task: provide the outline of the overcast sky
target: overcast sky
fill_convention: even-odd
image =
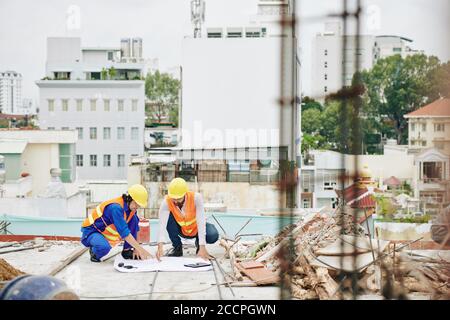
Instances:
[[[0,0],[0,70],[14,70],[23,74],[23,98],[38,99],[38,91],[34,81],[45,76],[46,38],[50,36],[81,36],[83,46],[120,46],[120,38],[137,36],[143,38],[143,54],[145,58],[158,58],[160,69],[169,68],[181,64],[181,45],[183,36],[192,34],[190,19],[190,0],[4,0]],[[412,47],[423,50],[430,55],[436,55],[442,60],[450,60],[450,0],[362,0],[364,13],[362,33],[378,35],[385,34],[400,35],[414,40]],[[309,91],[311,75],[311,45],[314,35],[323,30],[323,17],[342,8],[342,0],[298,0],[297,13],[300,20],[300,37],[303,90]],[[249,16],[256,14],[258,0],[206,0],[206,26],[249,26]],[[67,30],[67,11],[73,4],[80,8],[80,30]]]

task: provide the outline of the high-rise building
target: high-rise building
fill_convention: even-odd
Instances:
[[[22,76],[20,73],[13,71],[0,71],[0,112],[4,114],[19,114],[22,106]]]
[[[400,36],[348,35],[342,34],[342,27],[340,22],[329,22],[325,24],[325,31],[316,35],[313,43],[312,60],[312,81],[311,92],[305,94],[323,102],[325,97],[331,93],[336,92],[344,86],[350,86],[352,81],[355,70],[366,70],[371,69],[378,59],[385,58],[392,55],[399,54],[403,57],[413,54],[421,53],[424,51],[413,50],[407,45],[413,41]],[[342,50],[345,42],[345,50]]]

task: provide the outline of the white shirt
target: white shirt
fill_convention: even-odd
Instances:
[[[206,245],[206,222],[204,210],[203,200],[201,194],[195,192],[194,199],[196,210],[196,220],[198,231],[199,245]],[[158,242],[165,242],[165,232],[170,213],[166,198],[165,197],[161,204],[159,211],[159,238]],[[185,215],[186,200],[183,205],[180,211],[182,215]]]

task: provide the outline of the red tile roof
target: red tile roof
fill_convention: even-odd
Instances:
[[[359,188],[357,184],[353,184],[342,191],[339,190],[335,190],[338,196],[343,198],[345,204],[352,202],[350,205],[351,208],[361,208],[359,209],[368,208],[375,208],[376,202],[373,196],[366,187],[360,187]],[[359,199],[356,202],[355,199]]]
[[[448,98],[442,98],[433,102],[414,111],[404,116],[406,117],[410,117],[431,116],[439,116],[450,117],[450,99]]]
[[[390,186],[397,186],[401,185],[401,181],[397,178],[394,176],[392,176],[388,178],[383,181],[383,184]]]
[[[342,191],[340,190],[335,190],[338,196],[344,198],[344,202],[346,203],[358,198],[359,197],[368,192],[368,189],[365,187],[360,188],[353,184]]]
[[[362,209],[367,208],[375,208],[376,204],[376,202],[373,196],[374,195],[369,194],[351,204],[351,208],[358,208]]]

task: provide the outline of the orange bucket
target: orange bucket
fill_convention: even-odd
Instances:
[[[140,218],[139,225],[139,230],[137,236],[137,240],[139,243],[143,243],[145,244],[150,242],[150,223],[149,219]]]

